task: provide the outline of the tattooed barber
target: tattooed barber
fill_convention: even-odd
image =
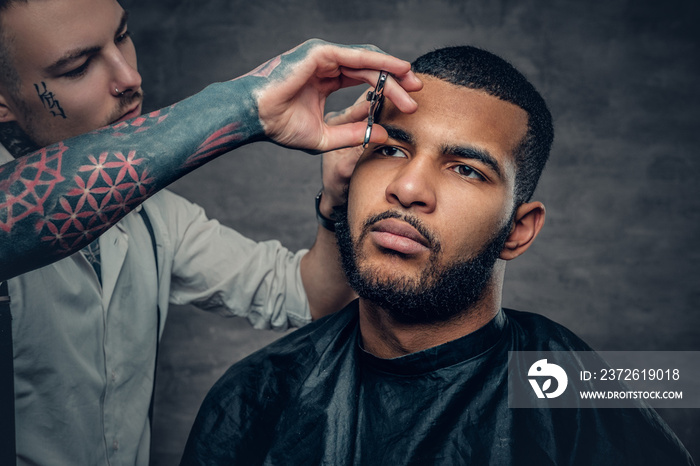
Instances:
[[[351,297],[338,268],[333,234],[320,227],[312,250],[292,253],[275,241],[257,243],[207,218],[201,208],[169,192],[157,190],[220,154],[252,141],[268,140],[285,146],[316,151],[359,144],[364,136],[366,103],[351,108],[333,127],[325,123],[321,114],[326,96],[341,87],[376,82],[380,68],[393,74],[385,93],[402,111],[415,111],[416,105],[406,92],[421,88],[408,63],[362,47],[335,46],[317,40],[309,41],[233,81],[211,85],[200,93],[168,108],[141,116],[142,90],[135,51],[127,30],[127,15],[115,0],[7,0],[0,2],[0,122],[15,128],[22,138],[5,138],[7,148],[0,171],[0,280],[19,275],[8,280],[13,318],[17,452],[18,464],[148,464],[150,428],[148,414],[152,393],[157,335],[162,328],[169,303],[191,303],[203,309],[247,317],[256,328],[284,328],[301,325],[339,307]],[[375,126],[372,141],[387,139],[386,131]],[[321,212],[328,216],[333,199],[323,199]],[[333,194],[343,190],[332,185]]]

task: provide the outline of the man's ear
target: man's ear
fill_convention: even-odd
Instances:
[[[530,246],[538,234],[544,224],[545,218],[545,206],[540,202],[531,202],[522,204],[517,208],[514,220],[514,224],[510,234],[505,243],[503,250],[501,251],[500,258],[504,260],[511,260],[517,257],[526,251]]]
[[[14,107],[11,102],[6,96],[6,92],[2,89],[0,89],[0,123],[4,123],[14,121],[16,120],[15,114],[13,110]]]

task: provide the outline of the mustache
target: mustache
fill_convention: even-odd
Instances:
[[[138,91],[126,94],[120,97],[119,103],[116,110],[109,120],[110,124],[120,118],[135,103],[143,100],[145,94],[142,89]]]
[[[427,241],[430,248],[436,253],[441,250],[441,244],[437,238],[425,225],[422,221],[415,216],[394,210],[389,210],[373,216],[369,218],[364,222],[362,230],[362,236],[368,234],[372,226],[382,220],[393,218],[406,222],[418,231]]]
[[[120,97],[119,109],[122,113],[127,110],[127,108],[134,104],[135,102],[143,100],[144,93],[142,90],[135,92]]]

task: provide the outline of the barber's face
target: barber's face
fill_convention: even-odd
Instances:
[[[425,88],[412,95],[419,105],[415,114],[403,114],[387,101],[380,121],[390,134],[387,143],[370,145],[360,159],[351,180],[348,196],[348,222],[360,272],[380,281],[401,284],[403,288],[431,286],[429,270],[440,271],[475,258],[507,228],[514,208],[515,163],[513,157],[514,151],[527,131],[527,114],[518,107],[482,92],[453,85],[431,77],[421,76]]]
[[[0,121],[16,121],[35,143],[42,146],[84,133],[120,120],[139,116],[141,109],[141,78],[137,70],[137,61],[134,46],[127,32],[126,17],[123,10],[115,0],[62,0],[40,1],[33,0],[25,4],[19,3],[6,11],[2,23],[5,36],[11,38],[10,52],[21,79],[21,87],[18,96],[13,96],[5,89],[0,89]]]

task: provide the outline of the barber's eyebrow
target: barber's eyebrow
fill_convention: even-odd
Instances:
[[[67,64],[83,57],[93,55],[101,50],[101,46],[93,46],[91,47],[81,48],[69,51],[49,66],[44,69],[47,74],[55,74],[61,72]],[[119,34],[127,25],[129,13],[124,10],[119,25],[115,32],[115,36]]]
[[[70,63],[83,57],[93,55],[101,50],[101,46],[93,46],[69,51],[52,64],[45,68],[45,72],[52,75],[59,73]]]
[[[482,149],[472,147],[445,145],[442,149],[442,154],[455,156],[467,159],[476,160],[490,167],[496,174],[500,178],[502,178],[502,171],[499,163],[490,153]]]
[[[126,27],[128,20],[129,16],[129,12],[125,9],[122,14],[122,17],[118,26],[115,32],[115,36],[120,34]]]

